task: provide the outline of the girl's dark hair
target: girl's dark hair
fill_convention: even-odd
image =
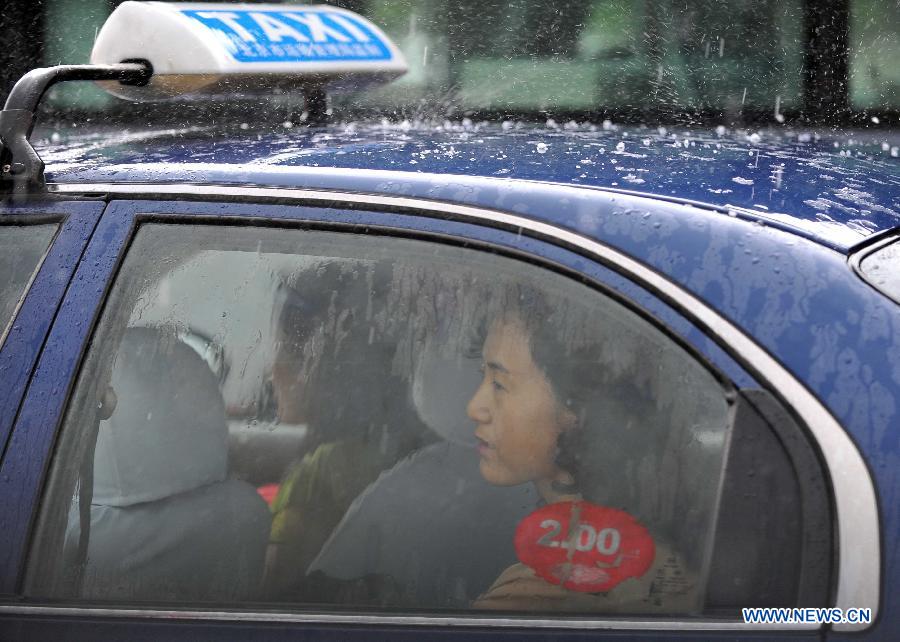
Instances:
[[[315,441],[322,442],[354,437],[374,440],[387,450],[405,450],[423,434],[424,429],[413,407],[409,380],[391,369],[398,344],[398,324],[391,322],[386,306],[391,285],[392,272],[390,263],[354,264],[344,261],[332,261],[306,270],[281,286],[275,313],[276,332],[282,349],[286,350],[298,367],[305,370],[310,430]]]

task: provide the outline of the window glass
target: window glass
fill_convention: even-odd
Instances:
[[[56,230],[56,224],[41,224],[39,225],[0,225],[0,345],[5,337],[7,328],[20,301],[26,290],[28,284],[36,272]]]
[[[424,241],[308,230],[144,224],[136,235],[96,332],[64,424],[29,566],[26,593],[44,597],[172,604],[253,602],[352,608],[696,615],[707,611],[710,567],[734,569],[715,560],[718,506],[727,465],[746,476],[728,452],[735,414],[732,392],[671,337],[616,300],[560,274],[494,254]],[[733,613],[754,587],[729,587],[736,592]],[[739,550],[761,550],[757,541]]]
[[[900,241],[896,240],[881,247],[865,256],[860,263],[859,270],[869,283],[895,300],[900,303]]]

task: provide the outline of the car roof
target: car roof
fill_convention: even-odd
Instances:
[[[433,125],[402,123],[340,123],[322,128],[310,128],[284,123],[266,130],[251,129],[247,124],[169,129],[99,128],[45,128],[34,137],[36,148],[46,163],[49,183],[250,183],[268,186],[339,188],[347,190],[397,192],[396,180],[405,181],[405,194],[427,198],[432,181],[421,175],[442,175],[472,186],[483,185],[485,179],[544,181],[584,187],[644,193],[662,198],[702,203],[786,229],[843,252],[874,234],[900,226],[900,135],[886,131],[843,133],[783,130],[735,131],[726,129],[621,127],[608,122],[596,124],[473,123],[467,120]],[[387,172],[337,172],[314,168],[338,168]]]

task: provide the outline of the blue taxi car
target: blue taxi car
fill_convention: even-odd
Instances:
[[[893,143],[828,132],[503,122],[352,122],[304,128],[238,122],[180,129],[93,127],[33,134],[32,105],[52,81],[71,78],[129,82],[110,86],[118,94],[212,91],[231,74],[247,87],[266,83],[280,58],[332,57],[298,72],[311,115],[334,80],[385,81],[404,71],[400,52],[372,23],[343,9],[123,4],[98,39],[96,65],[35,73],[2,113],[3,199],[0,205],[0,639],[740,639],[894,640],[900,632],[900,501],[900,168]],[[197,39],[192,70],[152,53],[171,39]],[[160,42],[134,44],[129,24],[153,18]]]

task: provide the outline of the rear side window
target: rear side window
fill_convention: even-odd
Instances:
[[[874,287],[900,304],[900,239],[894,238],[878,245],[874,248],[863,252],[862,256],[854,260],[859,274]]]
[[[0,345],[5,337],[8,326],[31,280],[39,267],[57,228],[55,224],[11,225],[0,225]]]
[[[740,458],[730,450],[733,434],[780,449],[778,436],[759,442],[752,431],[769,430],[763,417],[700,359],[634,309],[601,292],[549,270],[486,252],[423,241],[309,230],[145,224],[138,231],[94,337],[63,427],[26,580],[26,593],[39,597],[159,604],[274,604],[323,608],[612,615],[732,615],[765,585],[777,584],[778,605],[796,602],[803,562],[759,572],[757,553],[781,564],[773,546],[793,559],[804,551],[804,515],[782,528],[776,522],[798,504],[802,488],[770,486],[781,507],[763,527],[745,528],[746,519],[720,511],[722,495],[737,501],[791,475],[791,457],[784,452],[770,475],[762,450]],[[764,484],[727,481],[748,475],[748,465]],[[745,540],[729,548],[726,540],[742,532]]]

